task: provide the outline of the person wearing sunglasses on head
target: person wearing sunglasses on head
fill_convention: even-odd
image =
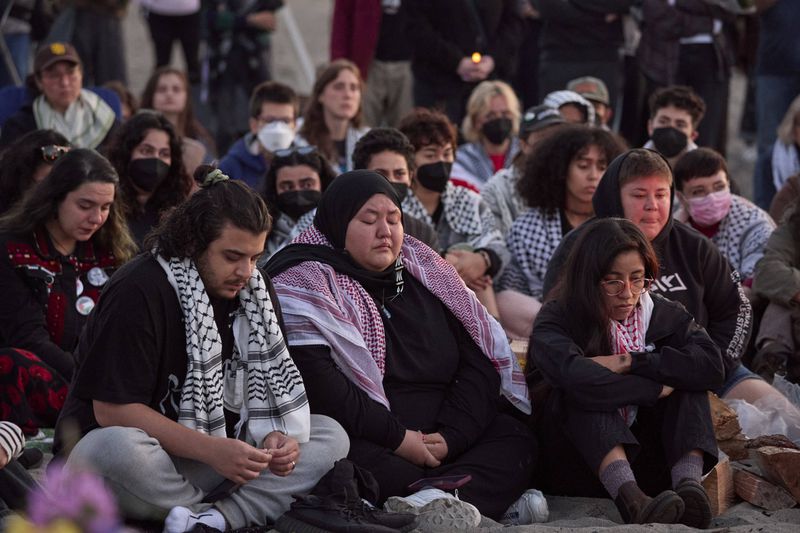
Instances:
[[[0,216],[8,211],[25,193],[31,187],[42,180],[50,171],[54,162],[70,149],[70,144],[64,136],[54,130],[35,130],[24,135],[0,152]]]
[[[549,494],[596,497],[608,494],[615,502],[625,523],[681,523],[698,528],[706,528],[711,518],[710,502],[699,479],[717,463],[717,448],[706,391],[723,385],[724,367],[719,347],[682,305],[647,291],[659,273],[658,257],[648,238],[633,222],[620,218],[601,218],[586,222],[563,270],[561,281],[536,317],[525,371],[537,408],[535,423],[542,460],[537,486]]]
[[[74,149],[60,156],[49,174],[0,219],[0,322],[0,391],[0,411],[6,419],[20,426],[26,434],[36,434],[38,427],[53,427],[64,402],[75,364],[73,353],[84,323],[98,300],[101,291],[117,267],[133,256],[135,248],[118,204],[119,180],[111,164],[94,150]]]
[[[288,148],[275,151],[266,178],[262,195],[273,219],[273,224],[268,234],[267,243],[261,262],[265,264],[268,259],[301,231],[297,231],[301,226],[303,230],[311,225],[318,204],[323,193],[337,175],[327,162],[312,145],[303,147]]]

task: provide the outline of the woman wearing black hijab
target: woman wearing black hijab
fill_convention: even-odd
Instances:
[[[330,414],[346,428],[351,440],[350,460],[372,472],[379,482],[382,499],[410,494],[409,485],[420,479],[446,475],[471,475],[473,480],[459,490],[462,499],[476,506],[484,514],[497,519],[528,486],[535,452],[533,438],[520,422],[500,412],[501,393],[523,412],[531,412],[526,387],[501,328],[465,286],[452,266],[419,241],[403,233],[401,204],[391,184],[377,172],[360,170],[339,175],[323,195],[313,225],[292,244],[277,253],[267,266],[281,303],[291,352],[305,382],[313,412]]]

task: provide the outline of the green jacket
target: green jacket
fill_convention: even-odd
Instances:
[[[773,232],[766,245],[764,257],[760,260],[756,267],[754,278],[753,288],[756,293],[767,298],[772,302],[788,307],[799,304],[793,302],[793,297],[800,292],[800,261],[798,261],[798,241],[792,234],[794,226],[786,221]]]

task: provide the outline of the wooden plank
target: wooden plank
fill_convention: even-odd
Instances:
[[[755,461],[766,479],[788,490],[795,500],[800,504],[800,450],[785,448],[767,446],[751,451],[751,456]]]
[[[740,434],[730,439],[718,441],[717,443],[720,449],[728,455],[732,461],[736,461],[748,458],[749,456],[749,451],[746,447],[749,441],[745,436]]]
[[[794,507],[797,503],[789,492],[784,488],[770,482],[739,463],[732,463],[735,494],[749,503],[771,511]]]
[[[708,393],[711,411],[712,420],[716,438],[719,442],[731,439],[742,433],[736,412],[713,393]]]
[[[800,448],[796,445],[786,436],[778,434],[779,435],[770,435],[760,436],[750,440],[746,443],[746,448],[751,449],[757,449],[766,446],[794,449],[796,450]]]
[[[702,482],[711,503],[712,516],[715,517],[723,513],[733,504],[735,497],[733,475],[730,462],[728,458],[723,456],[714,468],[706,476]]]

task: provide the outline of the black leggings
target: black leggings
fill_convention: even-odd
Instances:
[[[199,82],[200,78],[199,55],[199,50],[201,23],[201,12],[182,16],[175,16],[161,15],[150,12],[146,15],[156,54],[156,66],[160,67],[170,64],[173,41],[177,40],[181,43],[187,67],[187,72],[191,83]]]

